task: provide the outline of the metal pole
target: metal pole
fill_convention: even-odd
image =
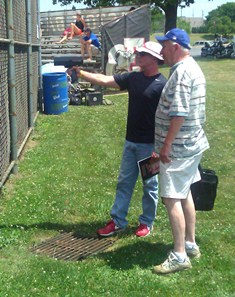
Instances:
[[[11,161],[15,161],[12,171],[14,173],[18,173],[17,156],[17,123],[16,100],[16,91],[15,72],[15,68],[14,45],[14,38],[13,31],[14,27],[13,22],[13,7],[12,0],[8,0],[10,1],[6,1],[7,9],[7,32],[8,38],[10,41],[8,49],[9,53],[9,77],[8,81],[9,89],[9,110],[10,132],[11,130],[10,136],[11,144],[10,142],[11,150]]]
[[[32,127],[33,125],[33,117],[34,119],[33,110],[33,91],[32,84],[33,86],[32,78],[33,80],[32,67],[32,24],[31,5],[31,0],[27,0],[27,6],[26,4],[27,10],[27,42],[29,43],[28,50],[27,61],[28,59],[28,75],[27,73],[28,79],[28,107],[29,127]]]
[[[38,72],[39,82],[38,99],[38,106],[40,111],[42,112],[43,111],[43,107],[42,90],[42,67],[41,50],[41,46],[39,47],[38,58]],[[41,45],[41,34],[40,17],[40,2],[41,1],[37,0],[37,9],[38,27],[38,36],[39,42]]]

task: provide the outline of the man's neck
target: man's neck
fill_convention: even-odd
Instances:
[[[190,57],[190,53],[188,52],[189,53],[184,53],[176,57],[176,58],[173,65],[172,66]]]
[[[159,72],[158,66],[157,68],[156,65],[154,65],[152,66],[146,67],[144,70],[144,75],[146,76],[150,76],[148,77],[153,76],[154,76],[158,74]]]

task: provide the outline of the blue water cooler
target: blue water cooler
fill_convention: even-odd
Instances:
[[[66,73],[62,72],[53,72],[51,73],[44,73],[43,76],[43,86],[44,108],[44,113],[47,114],[60,114],[68,111],[68,90],[67,77]]]

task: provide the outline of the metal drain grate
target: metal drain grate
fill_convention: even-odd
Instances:
[[[82,237],[74,233],[62,233],[62,234],[47,240],[32,248],[31,247],[31,251],[38,254],[44,254],[50,257],[60,260],[71,261],[75,261],[80,260],[90,255],[97,254],[97,253],[105,250],[112,245],[114,241],[106,238],[90,238]]]

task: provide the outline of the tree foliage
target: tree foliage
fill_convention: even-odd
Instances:
[[[134,4],[137,7],[146,4],[150,5],[152,9],[157,8],[159,8],[164,11],[165,15],[165,31],[167,31],[177,26],[177,10],[178,6],[182,7],[189,6],[189,5],[194,3],[196,1],[192,0],[138,0],[134,2]],[[52,0],[54,4],[61,3],[62,6],[65,5],[73,3],[82,3],[87,6],[90,7],[111,6],[120,5],[133,5],[133,1],[123,0]]]
[[[208,32],[215,34],[215,33],[225,35],[234,34],[235,32],[235,3],[229,2],[220,6],[216,9],[210,12],[207,17],[206,24]]]
[[[189,35],[191,32],[191,28],[190,23],[184,20],[183,18],[179,17],[177,20],[177,26],[182,29],[184,29]]]
[[[235,22],[235,3],[233,2],[229,2],[227,3],[222,5],[217,8],[217,9],[210,11],[207,17],[207,21],[209,21],[213,18],[225,16],[229,17],[231,20],[231,22]]]
[[[164,10],[165,9],[170,5],[185,6],[189,6],[189,5],[194,3],[196,1],[192,0],[136,0],[133,4],[133,1],[123,0],[52,0],[53,4],[61,3],[62,6],[67,5],[73,3],[82,3],[87,6],[90,7],[108,6],[121,5],[132,5],[139,6],[145,4],[149,4],[153,6],[159,7]]]
[[[151,11],[151,33],[162,32],[160,33],[164,32],[165,26],[165,17],[161,11],[157,8],[152,8]]]

